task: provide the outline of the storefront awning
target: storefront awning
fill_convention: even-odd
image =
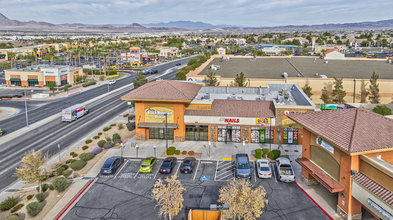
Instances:
[[[313,163],[306,158],[297,158],[295,161],[312,176],[326,188],[332,193],[340,192],[344,191],[344,187],[342,186]]]
[[[21,81],[20,78],[11,78],[10,81]]]
[[[31,82],[38,82],[38,79],[29,79],[26,81]]]
[[[142,122],[137,125],[138,128],[166,128],[166,124],[167,126],[167,128],[172,128],[176,129],[178,126],[178,124],[176,123],[156,123],[146,122]]]

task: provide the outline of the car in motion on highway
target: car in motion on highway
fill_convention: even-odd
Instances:
[[[113,158],[108,158],[103,165],[101,169],[101,175],[104,175],[115,174],[117,170],[121,165],[124,161],[124,158],[122,157],[111,157]]]
[[[193,162],[196,161],[195,157],[186,157],[183,162],[181,166],[180,171],[182,173],[193,173]]]
[[[180,66],[181,64],[179,61],[177,64],[176,62],[176,66]]]
[[[142,173],[151,173],[156,163],[157,159],[156,157],[148,157],[144,159],[141,165],[139,172]]]
[[[85,106],[84,104],[77,104],[63,110],[62,111],[62,121],[66,121],[69,122],[76,120],[81,117],[87,114],[89,111]]]
[[[116,82],[115,78],[114,80],[109,80],[108,83],[110,85],[112,85],[116,83]]]
[[[22,98],[22,95],[11,95],[11,98]]]
[[[159,174],[170,174],[174,168],[176,164],[177,160],[177,158],[173,157],[169,157],[165,158],[159,170]]]
[[[150,74],[154,74],[158,73],[158,70],[154,69],[153,68],[150,72]]]

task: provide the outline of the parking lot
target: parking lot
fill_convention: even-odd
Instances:
[[[158,159],[151,173],[140,173],[139,168],[143,160],[140,158],[127,158],[114,175],[99,175],[96,182],[92,186],[66,215],[64,219],[91,219],[95,218],[114,219],[158,219],[158,208],[154,208],[156,204],[152,199],[152,195],[151,191],[155,182],[159,178],[165,178],[176,174],[186,189],[184,195],[183,210],[173,219],[187,219],[188,209],[208,209],[211,204],[216,204],[219,196],[218,189],[234,179],[234,165],[232,161],[217,161],[195,160],[192,165],[193,169],[192,173],[183,174],[179,171],[183,160],[178,159],[170,174],[159,174],[159,169],[164,159]],[[253,168],[252,183],[256,186],[262,185],[266,190],[269,203],[265,208],[265,212],[260,219],[330,219],[293,183],[283,183],[277,180],[275,175],[270,179],[261,179],[257,178],[255,165],[252,161]],[[273,171],[275,164],[270,164]]]

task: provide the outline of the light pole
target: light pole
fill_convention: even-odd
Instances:
[[[154,145],[154,155],[156,158],[156,145]]]
[[[271,151],[272,139],[271,131],[272,133],[271,127],[273,116],[270,116],[270,125],[269,136],[270,146],[270,150],[268,151]]]
[[[167,130],[167,113],[163,114],[165,115],[165,133],[166,145],[166,149],[168,149],[168,145]]]
[[[109,80],[107,84],[108,84],[108,94],[109,92]]]
[[[135,145],[136,149],[136,156],[138,159],[138,145],[137,144]]]

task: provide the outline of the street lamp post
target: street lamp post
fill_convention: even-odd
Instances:
[[[156,158],[156,145],[154,145],[154,155]]]
[[[268,151],[271,151],[272,142],[272,138],[271,131],[272,133],[271,127],[273,116],[270,116],[270,127],[269,136],[270,146],[270,150]]]
[[[166,149],[168,149],[168,145],[167,130],[167,113],[163,114],[165,115],[165,133],[166,145]]]
[[[138,145],[137,144],[135,145],[136,149],[136,156],[138,159]]]
[[[209,140],[209,160],[210,158],[210,152],[211,142]]]

